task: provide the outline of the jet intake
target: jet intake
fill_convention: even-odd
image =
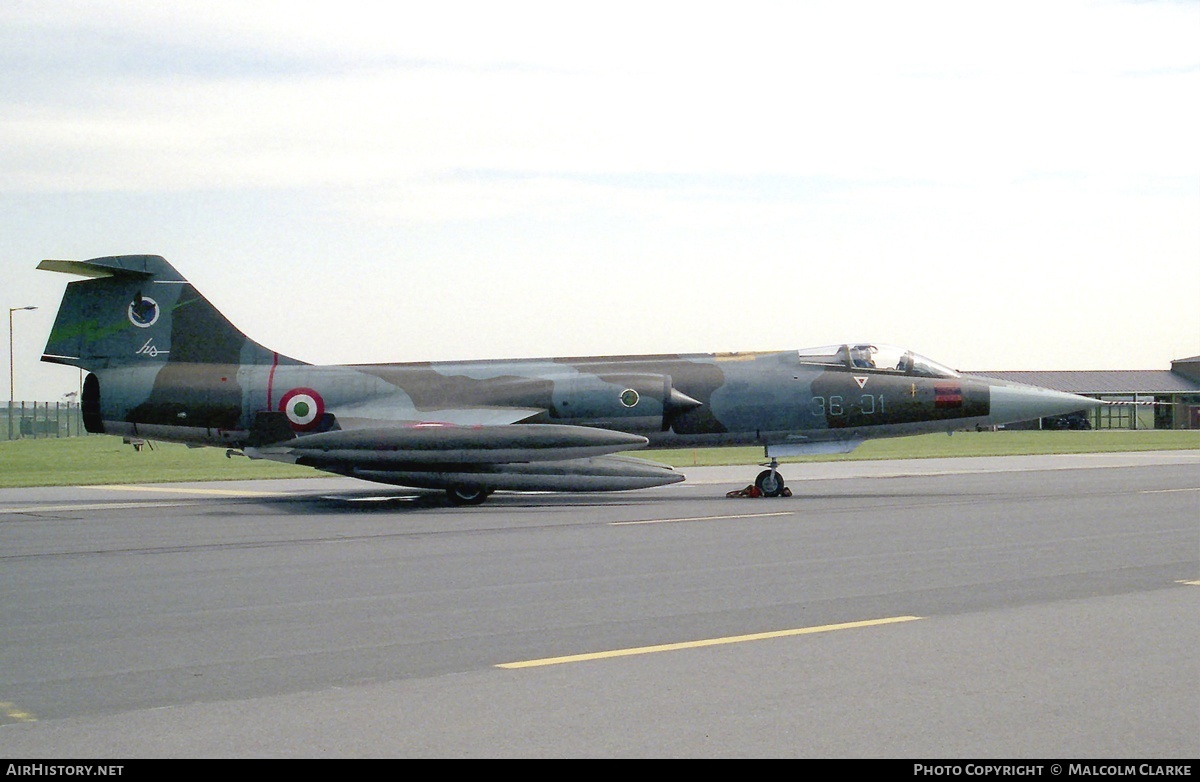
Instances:
[[[603,373],[594,375],[582,374],[556,380],[551,414],[554,418],[583,426],[610,426],[619,425],[622,430],[652,431],[667,431],[674,417],[701,405],[699,401],[673,388],[670,375],[643,373]]]

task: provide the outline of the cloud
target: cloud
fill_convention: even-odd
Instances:
[[[611,7],[567,10],[552,5],[400,7],[348,5],[128,6],[106,14],[87,3],[55,18],[27,17],[6,40],[19,98],[6,103],[0,134],[8,188],[85,191],[275,186],[409,185],[457,171],[506,171],[544,176],[649,172],[860,179],[994,180],[1050,171],[1112,171],[1161,175],[1200,168],[1193,138],[1200,129],[1195,102],[1178,99],[1200,79],[1186,26],[1162,24],[1170,9],[1101,5],[1076,21],[1060,7],[995,14],[954,4],[929,4],[924,14],[880,4],[849,11],[795,4],[753,4],[735,14],[716,6]]]

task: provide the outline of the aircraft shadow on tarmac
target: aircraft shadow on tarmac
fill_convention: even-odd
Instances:
[[[858,500],[882,507],[889,503],[935,502],[939,504],[977,501],[976,492],[946,491],[848,488],[843,492],[799,492],[787,498],[727,498],[725,487],[709,487],[712,491],[687,493],[663,492],[656,495],[645,492],[626,495],[610,493],[581,493],[568,495],[559,493],[496,493],[486,505],[464,506],[452,502],[442,492],[416,490],[356,491],[295,495],[256,499],[248,502],[271,506],[292,514],[387,514],[429,511],[480,514],[517,510],[576,511],[585,509],[642,506],[672,507],[684,504],[702,503],[708,507],[716,506],[738,513],[789,511],[801,512],[817,503],[835,503]]]

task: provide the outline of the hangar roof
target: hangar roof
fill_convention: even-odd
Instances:
[[[1171,394],[1200,393],[1200,383],[1168,370],[1120,370],[1116,371],[985,371],[968,373],[981,375],[997,379],[1039,386],[1065,392],[1083,394],[1148,394],[1152,393]]]

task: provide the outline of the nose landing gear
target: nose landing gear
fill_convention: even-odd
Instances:
[[[767,465],[768,469],[761,472],[757,477],[754,486],[766,497],[790,496],[791,492],[786,488],[783,476],[778,473],[778,461],[773,456]]]
[[[769,468],[761,472],[756,478],[754,483],[742,489],[729,492],[726,496],[731,498],[790,497],[792,493],[786,486],[783,476],[778,473],[778,463],[776,458],[772,457],[770,462],[765,464]]]

